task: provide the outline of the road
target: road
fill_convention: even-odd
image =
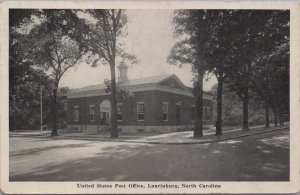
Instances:
[[[255,135],[237,139],[214,143],[206,144],[176,145],[150,144],[137,143],[72,140],[20,137],[10,137],[10,152],[9,165],[10,181],[289,181],[289,131],[283,130],[274,132]]]

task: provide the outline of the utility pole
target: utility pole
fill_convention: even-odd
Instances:
[[[43,110],[42,103],[42,85],[40,85],[40,130],[42,133],[43,127],[43,117],[42,119],[43,115],[43,111],[42,108]]]

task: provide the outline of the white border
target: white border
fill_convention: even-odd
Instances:
[[[75,194],[98,193],[106,194],[119,193],[131,194],[134,193],[188,193],[192,194],[207,193],[288,193],[292,194],[299,191],[299,164],[300,122],[299,103],[300,99],[299,94],[299,45],[300,41],[299,36],[299,17],[299,4],[295,2],[280,2],[276,1],[256,2],[215,2],[179,1],[103,1],[99,2],[93,1],[76,1],[72,2],[64,1],[57,2],[53,1],[40,1],[24,2],[17,1],[7,2],[9,1],[0,3],[1,9],[1,28],[0,45],[1,49],[0,84],[1,88],[0,92],[1,102],[0,100],[1,113],[0,118],[1,140],[1,145],[0,149],[1,155],[1,189],[4,193],[23,194],[41,193],[54,194]],[[8,128],[8,111],[8,31],[8,8],[67,8],[71,9],[106,8],[141,9],[193,9],[197,8],[202,9],[214,9],[218,8],[227,9],[291,9],[291,55],[290,65],[290,96],[291,120],[290,124],[291,128],[290,169],[290,182],[214,182],[212,183],[222,185],[222,189],[214,188],[200,189],[180,189],[175,191],[172,189],[148,189],[144,190],[131,188],[122,189],[122,191],[115,189],[79,189],[75,187],[78,182],[9,182],[8,177],[9,171],[8,166],[9,162],[8,158],[9,144]],[[167,182],[171,184],[194,183],[196,182]],[[103,184],[108,184],[112,182],[100,182]],[[92,184],[98,182],[83,182]],[[208,184],[212,182],[200,182],[206,184]],[[120,183],[133,183],[131,182],[117,182]],[[149,183],[147,182],[134,182],[137,183]],[[152,182],[156,184],[162,182]]]

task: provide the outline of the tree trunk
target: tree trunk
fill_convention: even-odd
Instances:
[[[266,128],[270,128],[269,113],[269,103],[267,100],[265,103],[265,124]]]
[[[283,119],[282,108],[280,108],[279,113],[279,125],[282,126],[283,126]]]
[[[116,78],[115,74],[116,56],[116,52],[117,28],[117,20],[115,17],[115,10],[112,10],[112,23],[113,21],[112,28],[112,39],[111,56],[110,66],[111,74],[111,129],[112,127],[111,134],[111,138],[117,138],[118,136],[117,117],[117,107],[116,88]],[[109,29],[111,28],[108,24],[107,28]]]
[[[116,86],[115,69],[115,62],[110,66],[111,70],[111,129],[112,127],[111,134],[111,138],[117,138],[118,136],[117,119],[116,115],[117,113],[117,107],[116,90]]]
[[[52,120],[53,118],[52,125],[52,129],[51,136],[58,136],[57,129],[57,87],[56,85],[53,91],[53,95],[52,110],[52,118],[53,116]]]
[[[216,131],[215,135],[218,136],[218,135],[222,135],[222,101],[223,85],[223,78],[219,78],[218,80],[217,97],[217,114],[216,127]]]
[[[273,110],[274,116],[274,124],[276,128],[278,125],[278,115],[276,109]]]
[[[203,135],[203,79],[204,73],[202,69],[200,67],[200,70],[198,70],[198,77],[196,82],[194,92],[195,90],[195,99],[196,97],[195,104],[195,112],[194,137],[197,138],[202,137]]]
[[[245,91],[244,89],[243,104],[243,130],[249,130],[248,117],[248,110],[249,94],[248,87],[246,87]]]

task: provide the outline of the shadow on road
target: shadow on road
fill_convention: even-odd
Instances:
[[[63,148],[65,149],[79,147],[84,147],[88,144],[69,144],[67,145],[52,146],[48,146],[40,148],[32,148],[28,149],[20,150],[16,152],[10,152],[10,155],[11,157],[16,156],[23,156],[39,154],[48,150],[58,149]]]
[[[289,181],[289,143],[286,136],[279,137],[277,136],[260,139],[255,139],[255,135],[245,139],[230,140],[216,143],[193,145],[157,145],[135,144],[124,143],[114,146],[101,147],[101,151],[95,153],[87,158],[79,158],[58,163],[51,163],[37,167],[29,173],[12,175],[10,177],[10,181]],[[25,150],[20,152],[29,156],[46,150],[66,148],[66,153],[69,147],[81,149],[79,148],[87,146],[84,144],[70,144],[63,146],[56,146],[46,147],[39,150]]]

